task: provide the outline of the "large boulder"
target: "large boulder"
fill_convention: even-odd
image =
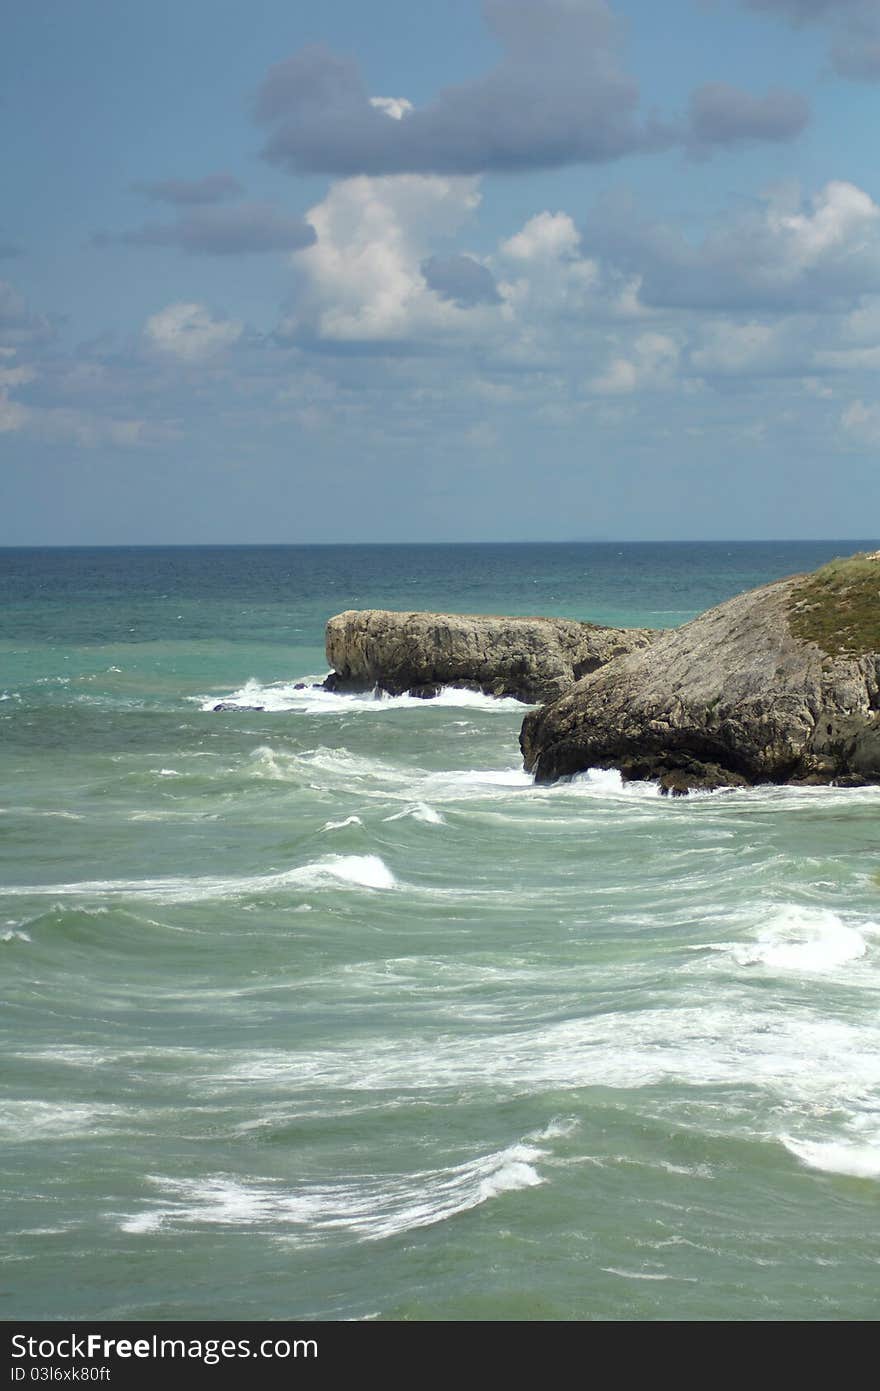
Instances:
[[[573,620],[536,617],[512,617],[365,610],[344,612],[328,620],[326,631],[326,657],[333,670],[324,685],[333,690],[356,691],[378,687],[393,694],[434,695],[444,685],[465,686],[497,696],[513,696],[528,703],[555,700],[581,677],[619,656],[647,646],[657,634],[649,629],[616,629]]]
[[[678,794],[699,787],[799,781],[850,785],[880,781],[880,556],[880,552],[836,561],[809,575],[791,577],[735,597],[582,680],[562,698],[525,718],[520,739],[526,767],[544,783],[593,767],[618,767],[628,779],[659,779],[663,790]]]

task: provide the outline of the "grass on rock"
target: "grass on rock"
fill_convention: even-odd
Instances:
[[[833,560],[803,580],[793,589],[789,603],[790,628],[795,636],[815,643],[830,656],[857,655],[880,651],[880,551]]]

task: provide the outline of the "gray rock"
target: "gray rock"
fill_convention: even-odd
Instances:
[[[556,699],[578,679],[621,655],[647,646],[657,634],[648,629],[617,629],[565,619],[490,616],[367,610],[347,611],[329,619],[326,630],[326,656],[334,669],[324,685],[335,691],[360,691],[379,687],[393,694],[409,693],[429,698],[446,685],[466,687],[497,696],[512,696],[530,703]]]
[[[526,716],[520,736],[525,765],[543,783],[593,767],[619,767],[626,778],[660,780],[662,790],[678,796],[689,789],[772,782],[838,783],[849,786],[880,781],[880,559],[880,553],[834,563],[810,576],[795,576],[738,596],[582,680],[559,700]]]

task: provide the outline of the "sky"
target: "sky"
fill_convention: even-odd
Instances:
[[[6,138],[0,218],[0,545],[845,538],[880,534],[880,0],[446,0],[439,6],[379,0],[6,0],[0,7],[0,107]]]

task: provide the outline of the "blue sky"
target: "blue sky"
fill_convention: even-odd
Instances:
[[[875,155],[880,85],[880,0],[450,0],[431,8],[407,1],[187,0],[12,0],[5,8],[0,68],[8,148],[0,213],[0,544],[848,537],[875,532],[880,500],[880,182]]]

